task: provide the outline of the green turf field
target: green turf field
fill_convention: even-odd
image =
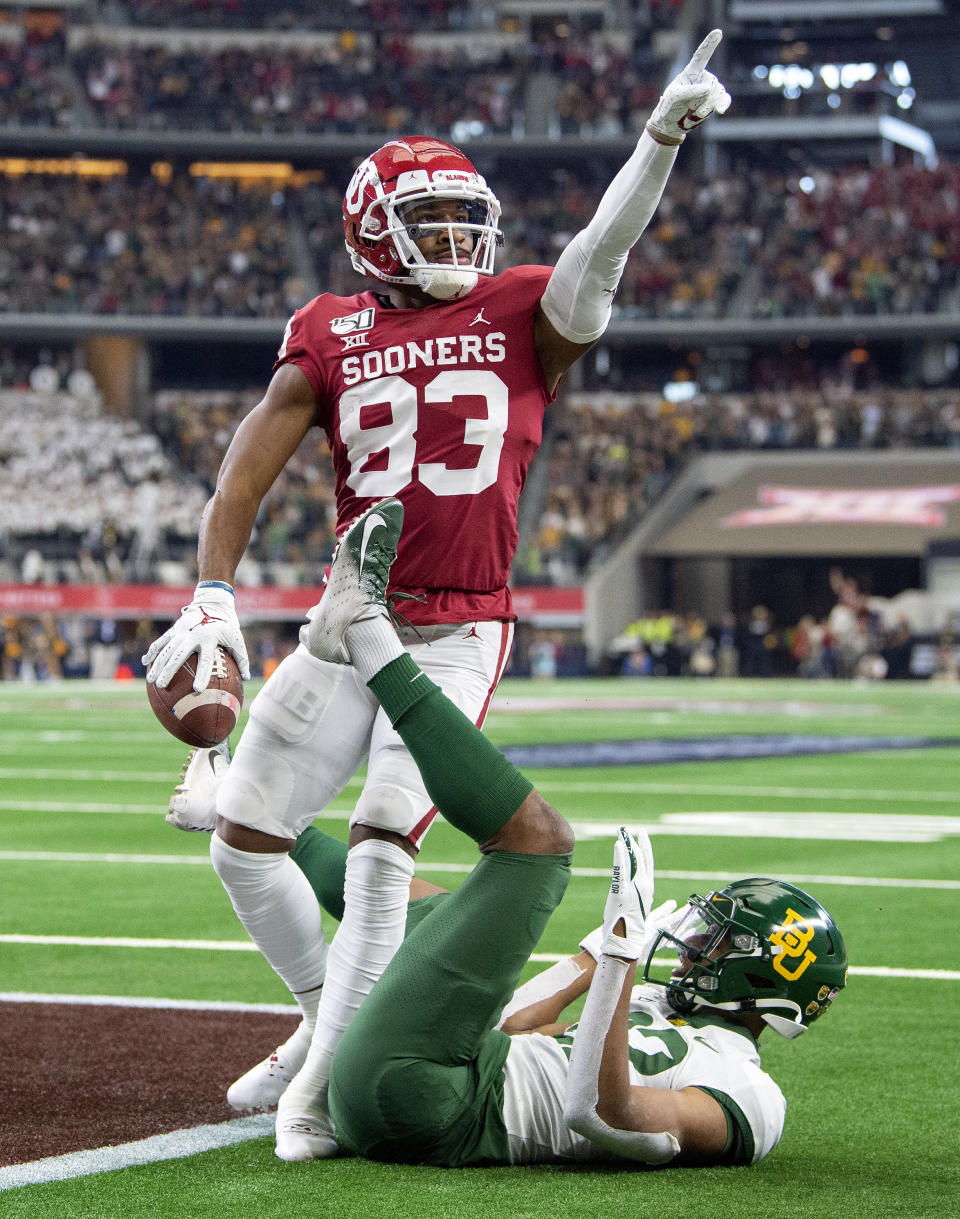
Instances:
[[[960,746],[809,756],[526,771],[578,830],[574,879],[538,950],[563,954],[600,919],[615,825],[644,824],[650,831],[657,859],[658,900],[709,888],[737,875],[777,874],[807,887],[832,911],[845,936],[852,966],[847,990],[824,1020],[795,1043],[764,1034],[764,1060],[789,1099],[785,1138],[768,1159],[749,1169],[621,1173],[553,1168],[446,1171],[373,1165],[351,1159],[292,1167],[276,1160],[269,1137],[179,1160],[0,1192],[2,1219],[177,1217],[235,1219],[303,1216],[536,1219],[579,1216],[785,1219],[821,1213],[860,1217],[953,1215],[960,1195],[960,1067],[960,948],[956,934],[960,906]],[[258,953],[229,950],[246,939],[206,859],[207,838],[173,831],[162,816],[186,750],[154,722],[140,686],[0,685],[0,991],[283,1003],[289,996]],[[504,682],[486,728],[498,745],[720,736],[764,733],[960,738],[960,691],[924,685],[612,680],[605,682]],[[435,882],[455,887],[475,857],[473,846],[442,822],[428,836],[418,869]],[[343,837],[356,783],[317,822]]]

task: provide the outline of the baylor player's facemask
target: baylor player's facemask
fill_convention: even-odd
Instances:
[[[669,1004],[681,1015],[706,1006],[734,1012],[755,1012],[781,1035],[792,1038],[799,1035],[826,1010],[846,983],[847,955],[841,935],[829,913],[804,891],[788,883],[766,878],[740,880],[706,896],[692,895],[685,914],[669,929],[660,932],[644,965],[643,981],[665,986]]]

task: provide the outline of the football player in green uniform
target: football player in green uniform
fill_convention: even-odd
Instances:
[[[602,926],[582,943],[580,953],[514,989],[568,881],[574,834],[562,817],[426,676],[400,644],[384,602],[389,556],[402,526],[402,505],[391,499],[370,508],[345,535],[331,569],[328,591],[305,633],[312,652],[367,670],[369,685],[420,768],[427,790],[448,821],[478,842],[482,858],[457,891],[417,896],[408,906],[406,939],[342,1036],[330,1067],[329,1110],[339,1141],[357,1154],[383,1160],[444,1165],[610,1160],[624,1164],[752,1163],[772,1150],[782,1133],[785,1104],[779,1088],[760,1066],[757,1039],[767,1024],[786,1037],[799,1035],[828,1007],[845,983],[846,951],[831,916],[803,890],[777,880],[750,878],[689,902],[681,911],[653,910],[653,857],[648,838],[619,831]],[[322,899],[335,910],[345,848],[309,830],[297,846],[297,860]],[[283,1158],[314,1159],[313,1130],[305,1123],[301,1145],[290,1128]],[[566,1006],[587,992],[583,1015],[575,1025],[559,1023]],[[367,550],[370,519],[383,532],[375,563]],[[299,1105],[309,1105],[307,1068],[293,1083]]]
[[[581,942],[579,952],[552,965],[507,996],[517,971],[505,975],[499,949],[521,911],[522,886],[498,902],[494,891],[476,896],[489,918],[483,943],[469,937],[478,911],[471,901],[464,923],[456,897],[417,877],[412,883],[405,940],[386,979],[367,999],[335,1067],[345,1144],[372,1157],[447,1164],[609,1161],[750,1164],[769,1154],[782,1135],[786,1103],[779,1088],[761,1066],[757,1040],[767,1024],[784,1037],[798,1037],[826,1010],[846,981],[846,951],[833,918],[809,895],[790,883],[767,878],[741,879],[705,896],[693,895],[678,912],[670,901],[639,917],[652,895],[652,856],[647,838],[620,831],[615,848],[614,878],[604,923],[623,917],[629,934],[617,940],[600,926]],[[309,826],[292,852],[329,914],[340,917],[347,845]],[[239,1096],[245,1089],[249,1107],[270,1107],[284,1087],[281,1062],[269,1074],[261,1063],[233,1087]],[[370,1138],[368,1096],[393,1097]],[[579,1022],[563,1022],[564,1009],[590,991],[592,997]],[[428,936],[419,942],[413,935],[429,915]],[[382,1139],[380,1124],[403,1135]],[[488,1067],[474,1090],[475,1071]]]

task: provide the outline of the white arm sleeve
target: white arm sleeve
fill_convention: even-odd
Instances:
[[[633,154],[608,187],[592,220],[564,249],[547,284],[541,303],[545,316],[561,336],[574,343],[590,343],[600,337],[608,325],[614,295],[630,250],[644,230],[657,208],[677,153],[677,145],[661,145],[644,130]]]
[[[612,1128],[598,1116],[599,1073],[604,1046],[612,1018],[618,1004],[628,969],[628,963],[606,955],[602,955],[573,1041],[564,1108],[564,1119],[571,1128],[597,1146],[623,1157],[651,1164],[667,1163],[680,1152],[679,1141],[669,1132],[649,1133]]]
[[[565,958],[530,979],[516,990],[512,998],[504,1008],[499,1018],[497,1027],[501,1028],[507,1019],[523,1009],[550,998],[572,985],[584,972],[572,958]]]

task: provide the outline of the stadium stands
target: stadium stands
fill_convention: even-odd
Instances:
[[[88,0],[60,11],[28,8],[10,14],[0,49],[0,218],[6,237],[0,248],[0,386],[19,387],[5,418],[0,514],[6,535],[0,567],[7,578],[70,579],[190,578],[197,505],[209,493],[227,439],[266,382],[272,353],[287,315],[317,291],[352,292],[360,285],[343,256],[339,214],[343,182],[360,153],[393,134],[418,126],[468,145],[504,201],[506,244],[498,263],[551,262],[589,215],[683,46],[676,6],[667,0],[574,8],[560,18],[538,6],[453,5],[447,0],[354,0],[338,9],[290,0],[278,7],[255,0]],[[553,412],[542,460],[547,476],[531,479],[516,580],[579,582],[697,453],[741,449],[862,449],[960,445],[960,401],[948,322],[960,312],[960,140],[950,147],[947,117],[936,128],[947,155],[913,155],[910,132],[854,126],[854,120],[886,116],[935,121],[937,98],[924,95],[871,27],[861,62],[841,65],[828,35],[799,19],[791,32],[755,14],[731,26],[721,70],[735,95],[734,120],[782,122],[723,143],[723,129],[686,150],[658,215],[628,263],[608,337]],[[64,459],[62,497],[43,495],[51,454],[29,436],[48,437],[51,411],[67,427],[77,404],[31,406],[22,391],[30,369],[67,344],[66,364],[83,366],[90,319],[135,319],[155,376],[126,407],[140,422],[85,414],[95,446]],[[249,581],[313,582],[332,549],[332,489],[323,442],[306,444],[265,505],[244,568]],[[219,383],[232,361],[198,355],[200,343],[223,344],[231,319],[256,325],[262,375]],[[172,479],[182,511],[163,522],[152,544],[137,544],[136,499]],[[167,320],[178,320],[181,361],[155,342]],[[693,381],[689,397],[664,394],[666,380]],[[820,119],[816,141],[798,134],[797,119]],[[791,352],[763,338],[779,322]],[[710,348],[711,325],[727,328]]]

